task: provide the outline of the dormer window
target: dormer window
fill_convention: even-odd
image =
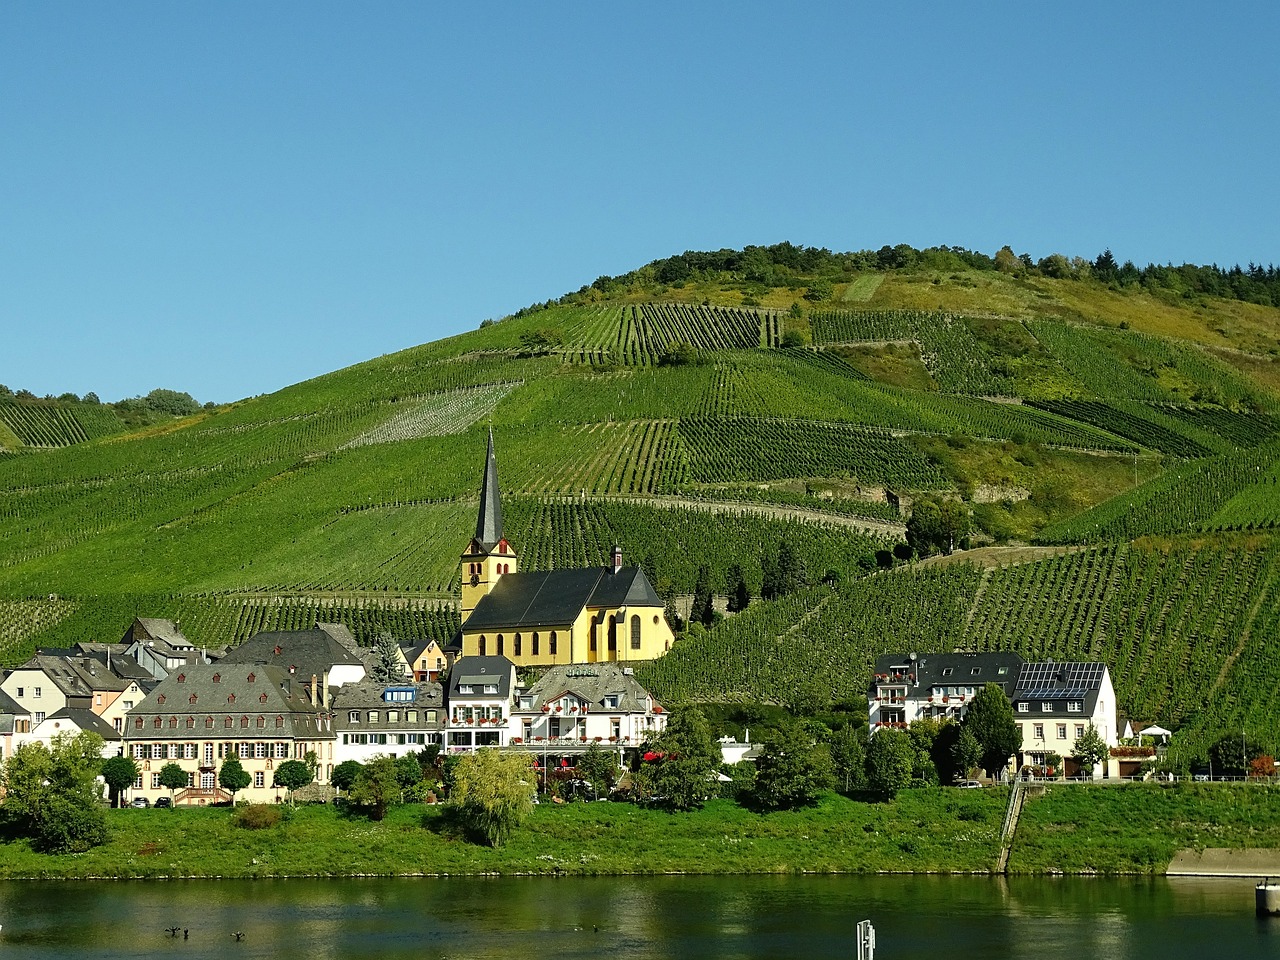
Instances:
[[[274,648],[274,655],[278,656],[282,654],[283,651],[281,645],[276,645]]]
[[[1082,712],[1082,702],[1078,701],[1072,701],[1068,703],[1068,712],[1073,712],[1077,713]]]
[[[1042,702],[1041,706],[1042,712],[1052,712],[1053,708],[1053,704],[1050,702]]]
[[[178,683],[185,683],[185,674],[180,674],[176,678]]]
[[[236,699],[235,695],[236,694],[232,693],[228,696],[228,702],[230,703],[234,703]]]
[[[157,704],[161,704],[165,703],[166,699],[165,694],[160,694],[157,698]]]
[[[247,682],[254,683],[256,679],[255,673],[250,673],[247,677]]]
[[[1029,703],[1025,702],[1018,702],[1017,709],[1019,713],[1024,713],[1029,712]]]
[[[980,675],[981,671],[981,667],[973,667],[971,670],[971,675],[975,676]]]
[[[193,705],[198,701],[198,696],[194,693],[190,695],[189,700],[188,699],[189,704]]]
[[[260,702],[265,704],[268,700],[268,695],[264,692],[259,698]]]
[[[213,683],[219,683],[221,678],[219,673],[215,673],[212,678]]]
[[[950,677],[953,673],[953,668],[948,667],[941,670],[941,676],[946,677]]]

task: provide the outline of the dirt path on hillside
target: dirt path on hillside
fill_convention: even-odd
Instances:
[[[814,523],[824,523],[900,539],[905,536],[905,524],[827,513],[788,505],[746,501],[721,501],[676,497],[643,497],[595,495],[586,498],[591,501],[625,503],[671,509],[687,508],[715,514],[742,513],[780,519],[791,519]],[[566,502],[582,499],[578,497],[563,497]]]
[[[934,556],[918,562],[917,566],[941,566],[954,563],[968,562],[983,567],[997,567],[1009,564],[1031,562],[1053,556],[1075,552],[1088,548],[1080,546],[1051,546],[1005,545],[1003,546],[987,546],[964,551],[958,551],[950,555],[942,555]]]

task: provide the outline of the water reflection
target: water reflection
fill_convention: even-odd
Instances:
[[[846,958],[852,956],[855,922],[868,917],[877,925],[880,959],[938,956],[1040,960],[1128,957],[1167,960],[1224,956],[1280,957],[1280,921],[1258,921],[1253,915],[1252,881],[1137,879],[1114,880],[933,877],[661,877],[657,878],[200,881],[161,883],[15,883],[0,887],[0,952],[6,960],[49,960],[71,956],[112,960],[174,955],[189,960],[276,958],[303,960],[493,958],[598,958],[611,955],[637,960],[715,960],[719,958]]]

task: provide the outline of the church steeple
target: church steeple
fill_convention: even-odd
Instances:
[[[475,534],[475,540],[486,550],[491,550],[503,539],[501,506],[492,428],[490,426],[485,468],[480,497],[480,505]]]
[[[504,537],[493,434],[490,427],[477,523],[474,536],[461,558],[461,586],[460,611],[464,622],[481,599],[495,587],[501,577],[518,571],[518,562],[515,552]]]

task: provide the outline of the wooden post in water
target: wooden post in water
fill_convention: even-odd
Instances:
[[[875,938],[875,930],[870,920],[865,920],[857,923],[857,951],[856,956],[857,960],[874,960]]]

